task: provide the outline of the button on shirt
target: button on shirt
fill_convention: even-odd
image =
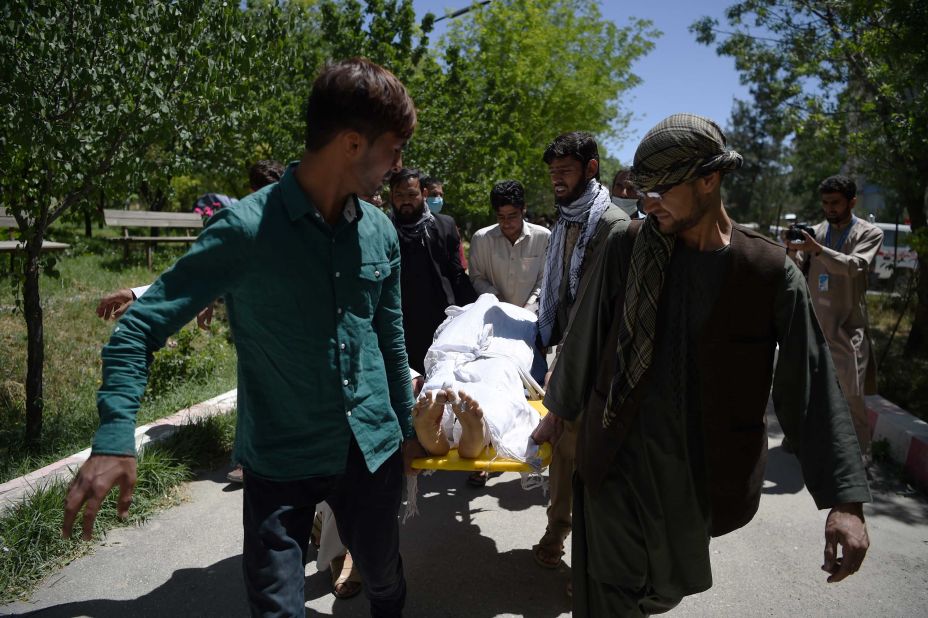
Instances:
[[[275,480],[289,480],[341,473],[352,437],[357,441],[371,472],[397,450],[403,437],[414,436],[410,414],[414,402],[403,336],[400,291],[400,250],[393,224],[377,208],[350,197],[339,220],[330,227],[298,185],[291,166],[278,184],[268,186],[212,217],[192,248],[147,291],[122,318],[103,354],[103,384],[97,396],[101,425],[93,441],[93,453],[134,454],[135,416],[147,381],[148,357],[210,301],[224,295],[238,358],[238,409],[235,452],[237,460],[252,473]]]
[[[477,294],[490,293],[495,295],[502,301],[524,307],[532,298],[536,299],[540,293],[546,252],[550,230],[524,221],[521,235],[512,244],[503,234],[498,224],[478,230],[471,239],[469,263],[469,275]]]

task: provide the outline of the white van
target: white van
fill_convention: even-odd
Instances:
[[[909,245],[909,237],[911,233],[911,229],[909,225],[898,224],[898,233],[896,223],[886,223],[874,222],[873,224],[882,230],[884,234],[884,240],[873,266],[873,272],[879,280],[886,280],[891,278],[895,269],[908,269],[913,271],[917,269],[917,254]]]

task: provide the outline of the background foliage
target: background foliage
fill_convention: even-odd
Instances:
[[[789,169],[789,191],[806,213],[815,213],[816,187],[823,178],[839,172],[882,185],[888,192],[889,218],[903,208],[918,239],[923,237],[928,209],[928,60],[924,43],[928,38],[928,3],[909,0],[746,0],[732,4],[726,11],[727,24],[722,27],[716,19],[706,17],[691,26],[699,41],[716,47],[718,53],[732,57],[744,83],[749,85],[753,101],[736,107],[731,123],[736,129],[743,126],[747,110],[753,121],[752,135],[742,142],[762,155],[761,144],[781,150],[768,153]],[[928,254],[919,251],[919,278],[915,316],[907,344],[909,351],[928,354]],[[774,184],[783,170],[775,165],[759,169],[758,179]]]

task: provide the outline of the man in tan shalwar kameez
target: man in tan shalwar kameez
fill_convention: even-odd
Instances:
[[[823,212],[826,220],[814,226],[814,237],[804,232],[805,241],[789,243],[788,252],[794,254],[807,279],[815,312],[830,348],[841,388],[849,405],[862,453],[868,456],[870,445],[870,429],[863,395],[876,393],[876,364],[869,336],[866,297],[869,270],[882,244],[884,234],[879,228],[851,214],[856,202],[856,184],[846,176],[832,176],[823,181],[819,187]]]

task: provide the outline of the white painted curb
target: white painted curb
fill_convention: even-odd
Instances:
[[[175,432],[179,427],[207,417],[227,413],[237,406],[237,388],[218,396],[181,410],[169,416],[137,428],[135,432],[136,451],[143,448],[146,444],[163,440]],[[91,454],[88,448],[33,472],[0,485],[0,510],[4,509],[36,490],[44,487],[55,479],[69,477]]]
[[[907,477],[922,488],[928,490],[928,423],[917,418],[879,395],[865,397],[871,433],[873,441],[884,440],[888,442],[892,459],[901,464]]]

